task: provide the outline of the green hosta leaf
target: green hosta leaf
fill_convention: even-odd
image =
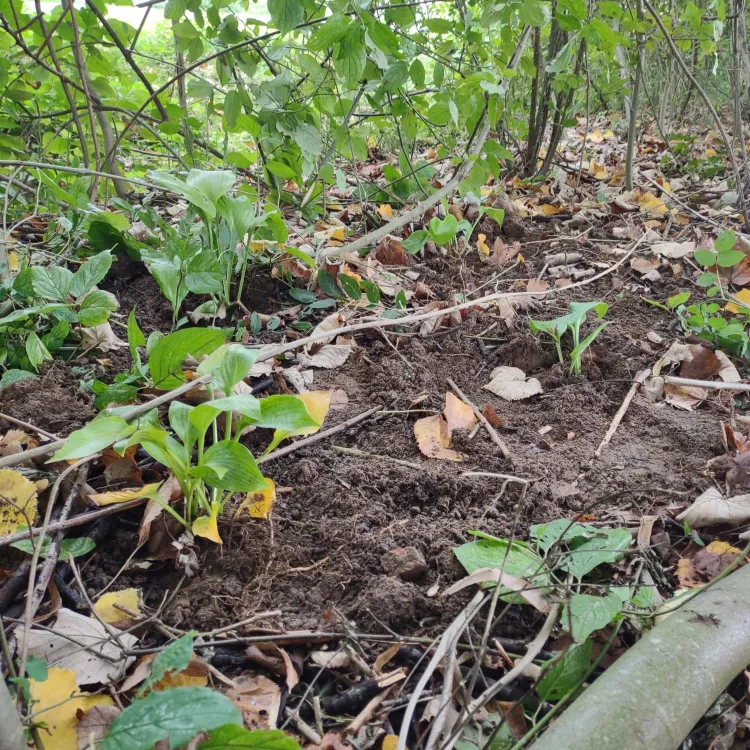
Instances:
[[[78,298],[85,294],[105,278],[112,264],[113,260],[112,256],[109,251],[104,251],[90,258],[87,262],[82,264],[73,276],[70,291],[73,297]]]
[[[182,196],[202,212],[210,219],[214,219],[216,215],[216,209],[213,203],[198,189],[167,172],[150,172],[148,176],[151,181],[163,188]]]
[[[571,633],[576,641],[585,641],[591,633],[606,626],[619,614],[621,606],[620,597],[613,593],[609,593],[606,597],[602,597],[583,594],[574,594],[562,610],[561,621],[565,630]]]
[[[128,424],[122,417],[113,416],[96,419],[81,429],[73,432],[67,439],[64,446],[47,463],[58,461],[84,458],[104,449],[135,432],[136,426]]]
[[[100,290],[95,290],[88,293],[80,303],[79,316],[80,323],[85,327],[92,327],[100,324],[106,322],[109,317],[110,312],[117,310],[118,306],[117,300],[111,293]]]
[[[224,334],[221,330],[205,328],[188,328],[177,331],[162,338],[151,349],[148,360],[151,376],[156,387],[164,389],[174,388],[183,383],[182,366],[185,359],[189,354],[196,358],[212,352],[224,343]]]
[[[480,207],[480,214],[486,214],[489,218],[494,220],[501,228],[504,222],[505,212],[503,209],[500,209],[489,207]]]
[[[304,9],[300,0],[268,0],[267,8],[274,26],[283,34],[293,29],[304,20]]]
[[[524,0],[518,12],[520,20],[528,26],[541,27],[548,23],[551,17],[551,4],[547,3],[542,0]]]
[[[592,652],[593,642],[587,638],[583,643],[571,645],[560,659],[552,665],[537,684],[536,689],[540,699],[547,701],[558,701],[567,696],[574,690],[578,688],[592,665]]]
[[[278,429],[295,434],[301,430],[321,426],[310,415],[304,402],[296,396],[276,395],[260,399],[261,417],[255,424],[260,427]]]
[[[235,492],[247,492],[264,490],[268,488],[268,481],[260,472],[253,456],[245,446],[237,443],[224,441],[215,444],[208,448],[204,454],[200,465],[213,469],[224,469],[223,473],[217,471],[215,477],[205,479],[206,483],[214,487]]]
[[[36,379],[39,377],[31,372],[18,369],[10,369],[5,371],[0,379],[0,390],[23,380],[30,379]]]
[[[80,538],[63,539],[60,545],[60,558],[64,561],[71,557],[76,558],[87,554],[94,550],[96,546],[95,542],[89,537],[78,537]],[[29,539],[16,542],[10,545],[29,554],[33,554],[35,542]],[[45,536],[40,552],[41,557],[46,559],[48,555],[51,538]]]
[[[26,354],[32,367],[37,371],[39,366],[43,361],[52,359],[51,355],[41,340],[35,332],[31,332],[26,339],[25,348]]]
[[[336,13],[331,16],[320,26],[313,33],[308,40],[306,46],[309,51],[324,51],[331,47],[345,37],[350,27],[351,23],[348,17],[340,13]]]
[[[191,169],[188,174],[186,183],[191,187],[198,190],[213,206],[217,205],[220,198],[226,195],[234,184],[235,177],[233,172],[226,170],[205,170]]]
[[[557,519],[547,523],[532,525],[529,531],[531,538],[535,539],[540,549],[545,553],[555,544],[582,538],[589,538],[600,533],[598,528],[590,525],[577,523],[564,519]]]
[[[580,544],[570,545],[570,550],[561,563],[559,567],[580,580],[584,575],[602,564],[615,562],[623,556],[623,552],[632,544],[632,537],[629,531],[625,529],[604,529],[599,531],[599,535]]]
[[[102,750],[150,750],[159,740],[168,739],[171,750],[184,745],[200,732],[211,730],[229,724],[242,725],[242,715],[227,697],[212,689],[196,687],[178,687],[163,692],[153,691],[144,699],[135,701],[116,717],[102,743]]]
[[[31,284],[35,295],[44,299],[65,302],[69,295],[73,280],[73,273],[67,269],[59,266],[51,266],[47,267],[35,266],[31,270]]]
[[[157,683],[169,672],[179,673],[187,668],[193,655],[194,631],[190,631],[179,639],[170,644],[154,658],[151,668],[151,675],[143,682],[138,691],[137,697],[142,696],[145,691],[153,685]]]
[[[251,350],[237,343],[228,347],[220,365],[214,373],[213,382],[228,396],[232,395],[234,387],[248,376],[258,356],[258,350]]]
[[[210,738],[199,745],[198,750],[234,750],[238,749],[255,750],[299,750],[299,745],[292,737],[280,730],[249,730],[243,727],[235,725],[228,725],[214,730],[211,734]]]

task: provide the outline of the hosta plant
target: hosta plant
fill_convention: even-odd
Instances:
[[[104,411],[84,428],[73,433],[52,461],[78,459],[112,446],[120,453],[137,444],[152,457],[167,468],[179,484],[184,499],[181,512],[159,496],[155,490],[148,493],[182,524],[196,535],[221,543],[216,519],[230,498],[237,492],[246,496],[240,510],[247,508],[251,515],[265,516],[273,500],[273,481],[263,476],[252,453],[239,440],[248,427],[274,429],[266,454],[287,437],[315,432],[320,428],[327,413],[329,397],[328,392],[312,392],[298,396],[278,395],[259,399],[247,393],[238,392],[238,386],[248,375],[258,353],[235,343],[214,348],[197,367],[196,376],[212,376],[207,388],[209,400],[195,406],[173,401],[168,412],[168,428],[160,424],[155,410],[131,424],[122,418],[123,408]],[[179,360],[180,373],[185,354],[183,344],[164,336],[153,349],[149,358],[151,377],[170,387],[181,383],[174,363]],[[176,333],[196,336],[202,332],[216,334],[210,329],[187,329]],[[190,346],[192,353],[207,348],[206,341]]]
[[[547,321],[534,320],[530,321],[531,330],[535,333],[546,333],[553,339],[560,363],[565,363],[562,348],[562,339],[567,331],[571,332],[573,347],[570,353],[570,372],[575,375],[580,375],[582,371],[582,356],[585,351],[593,342],[599,334],[609,323],[605,321],[581,341],[581,328],[586,319],[588,313],[593,310],[596,314],[596,320],[601,320],[608,310],[608,304],[603,302],[591,302],[585,303],[571,302],[569,314]]]

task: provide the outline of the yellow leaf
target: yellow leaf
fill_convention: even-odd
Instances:
[[[414,433],[420,452],[428,457],[459,462],[463,460],[463,455],[449,448],[450,442],[450,432],[447,421],[439,414],[417,420],[414,425]]]
[[[550,216],[556,215],[562,213],[564,210],[564,208],[558,205],[550,204],[544,204],[539,207],[540,212],[545,215]]]
[[[383,738],[382,745],[382,750],[396,750],[398,743],[398,735],[392,734],[388,734]]]
[[[142,614],[140,607],[141,590],[134,588],[129,588],[119,591],[113,592],[109,592],[100,597],[94,606],[96,612],[102,620],[109,624],[115,624],[119,622],[130,620],[134,618],[126,612],[116,608],[114,605],[118,605],[140,615]]]
[[[0,469],[0,536],[4,536],[15,532],[22,525],[33,525],[37,515],[36,493],[37,489],[35,484],[19,473],[11,469]]]
[[[299,397],[304,403],[311,418],[319,424],[317,428],[308,428],[297,434],[311,434],[317,431],[323,423],[327,415],[330,404],[330,391],[311,391],[299,395]]]
[[[615,133],[610,129],[609,129],[605,131],[604,136],[606,139],[610,139],[615,137]]]
[[[378,207],[377,212],[381,217],[386,218],[393,218],[393,210],[391,204],[383,204]]]
[[[477,424],[477,418],[471,406],[470,406],[450,392],[446,392],[446,403],[443,413],[449,428],[449,433],[456,429],[471,430]]]
[[[715,540],[710,543],[706,548],[706,551],[718,555],[722,555],[727,553],[734,554],[741,554],[741,549],[731,546],[728,542]]]
[[[490,255],[490,248],[486,241],[486,234],[479,234],[477,241],[477,248],[483,255],[488,256]]]
[[[218,517],[221,507],[219,503],[212,503],[210,515],[200,517],[193,522],[192,531],[194,535],[206,538],[218,544],[223,544],[218,529]]]
[[[235,514],[235,518],[239,516],[243,510],[246,510],[252,518],[268,519],[276,497],[275,483],[270,479],[268,479],[269,485],[266,489],[259,491],[247,493],[245,498]]]
[[[649,192],[644,192],[637,200],[642,213],[651,212],[661,214],[667,213],[667,207],[662,199],[659,198]]]
[[[703,157],[705,158],[709,158],[714,157],[718,154],[717,153],[714,149],[711,148],[707,148],[704,152]]]
[[[78,750],[78,741],[76,726],[79,721],[79,712],[83,715],[96,706],[113,706],[114,702],[110,696],[91,695],[79,692],[73,671],[53,667],[48,669],[48,676],[44,683],[29,679],[31,695],[34,702],[34,721],[45,723],[46,727],[41,733],[45,746],[57,750]]]
[[[19,268],[18,254],[14,251],[8,251],[9,270],[13,273],[18,272]]]
[[[333,240],[342,241],[345,239],[345,227],[340,226],[334,228],[328,232],[328,237]]]
[[[152,497],[156,492],[161,483],[153,483],[137,488],[130,488],[121,490],[102,493],[91,494],[87,497],[98,507],[122,503],[132,500],[147,497]]]
[[[747,304],[747,307],[742,307],[738,304],[734,302],[729,302],[726,306],[724,310],[735,313],[743,313],[747,314],[750,313],[750,292],[750,288],[743,288],[734,294],[733,296],[742,302]]]
[[[525,260],[524,256],[520,253],[519,253],[516,258],[516,263],[519,264],[520,264],[526,261]]]

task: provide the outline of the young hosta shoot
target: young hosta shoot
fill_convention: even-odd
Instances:
[[[554,341],[560,363],[564,362],[561,343],[566,330],[571,332],[573,347],[570,353],[570,372],[575,375],[580,375],[582,371],[582,356],[585,351],[593,342],[599,334],[609,323],[605,321],[581,341],[581,327],[590,311],[595,311],[597,320],[601,320],[608,310],[608,303],[594,301],[586,303],[572,302],[568,314],[549,321],[530,321],[531,330],[535,333],[547,333]]]
[[[159,423],[156,409],[148,413],[135,424],[130,424],[119,416],[104,412],[84,428],[73,433],[52,460],[83,458],[112,445],[121,455],[128,447],[139,445],[153,458],[168,468],[179,484],[184,496],[184,515],[155,494],[150,495],[195,535],[221,543],[216,520],[233,493],[272,495],[273,482],[262,475],[253,455],[239,440],[247,427],[269,428],[275,430],[269,450],[288,437],[312,433],[320,429],[328,410],[329,392],[312,392],[300,396],[277,395],[259,399],[248,393],[237,394],[234,389],[249,374],[258,353],[237,344],[217,346],[202,362],[195,373],[199,376],[210,375],[212,379],[207,386],[211,399],[194,407],[174,400],[169,409],[169,431]],[[159,371],[171,388],[181,383],[177,373],[188,351],[201,350],[205,353],[208,341],[189,343],[186,335],[199,330],[206,337],[212,333],[211,329],[185,329],[162,339],[152,349],[149,359],[152,378]]]

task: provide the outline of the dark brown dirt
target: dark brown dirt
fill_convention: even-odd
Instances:
[[[465,603],[465,597],[433,598],[427,594],[433,584],[448,585],[463,575],[451,549],[472,538],[467,532],[474,529],[498,536],[527,533],[529,524],[588,512],[599,518],[610,508],[656,514],[687,492],[689,499],[712,483],[707,461],[723,453],[720,423],[733,404],[722,396],[689,413],[637,396],[611,442],[573,493],[570,486],[587,466],[637,373],[657,360],[660,348],[648,343],[644,334],[657,330],[668,343],[678,336],[666,314],[640,300],[642,296],[662,298],[681,286],[675,280],[647,290],[627,266],[619,279],[606,278],[595,284],[536,303],[536,311],[520,311],[513,331],[501,321],[486,339],[476,337],[499,319],[492,311],[474,312],[457,329],[440,329],[432,336],[390,335],[399,355],[374,331],[358,337],[359,348],[339,371],[316,370],[314,387],[344,389],[349,405],[328,415],[330,426],[380,403],[385,412],[343,433],[262,467],[281,489],[270,522],[246,518],[232,521],[235,507],[227,508],[219,526],[225,545],[200,544],[201,572],[191,581],[186,581],[164,618],[172,625],[205,629],[227,625],[260,610],[281,609],[283,614],[272,623],[286,628],[321,627],[343,617],[361,630],[382,632],[387,627],[407,634],[438,633]],[[446,378],[451,376],[480,409],[490,403],[505,424],[499,430],[514,458],[508,463],[482,429],[471,441],[465,433],[454,434],[453,447],[466,457],[461,464],[422,457],[413,436],[414,421],[425,413],[405,413],[424,394],[418,409],[441,410],[447,389]],[[550,318],[563,312],[570,299],[604,299],[612,305],[606,318],[612,321],[588,353],[582,378],[571,378],[557,361],[552,343],[528,334],[528,317]],[[121,516],[105,555],[98,554],[84,572],[93,594],[109,582],[132,551],[139,515]],[[426,281],[443,299],[483,282],[491,271],[474,257],[459,265],[434,256],[422,268]],[[135,303],[143,330],[166,329],[172,316],[164,299],[154,296],[151,277],[143,277],[119,291],[124,309]],[[542,381],[545,394],[519,402],[506,402],[484,389],[494,366],[513,365]],[[414,584],[385,575],[379,558],[391,548],[415,546],[427,561],[429,571]],[[149,605],[159,604],[166,588],[173,589],[180,576],[168,561],[136,575],[122,575],[117,585],[141,585]],[[32,382],[15,385],[9,413],[34,421],[49,410],[49,392]],[[86,400],[67,406],[55,420],[56,430],[67,431],[92,416]],[[528,260],[514,275],[533,279],[542,269],[541,248],[550,252],[550,242],[522,249]],[[503,493],[501,477],[464,477],[466,470],[511,474],[531,481],[521,508],[519,484],[509,484]],[[508,619],[501,634],[511,637],[527,635],[521,623]],[[367,458],[338,452],[336,445],[367,452]],[[613,262],[601,249],[584,248],[584,253]],[[253,299],[270,299],[272,289],[261,287]],[[44,401],[46,412],[27,405]],[[395,463],[388,458],[411,462],[415,467]]]

